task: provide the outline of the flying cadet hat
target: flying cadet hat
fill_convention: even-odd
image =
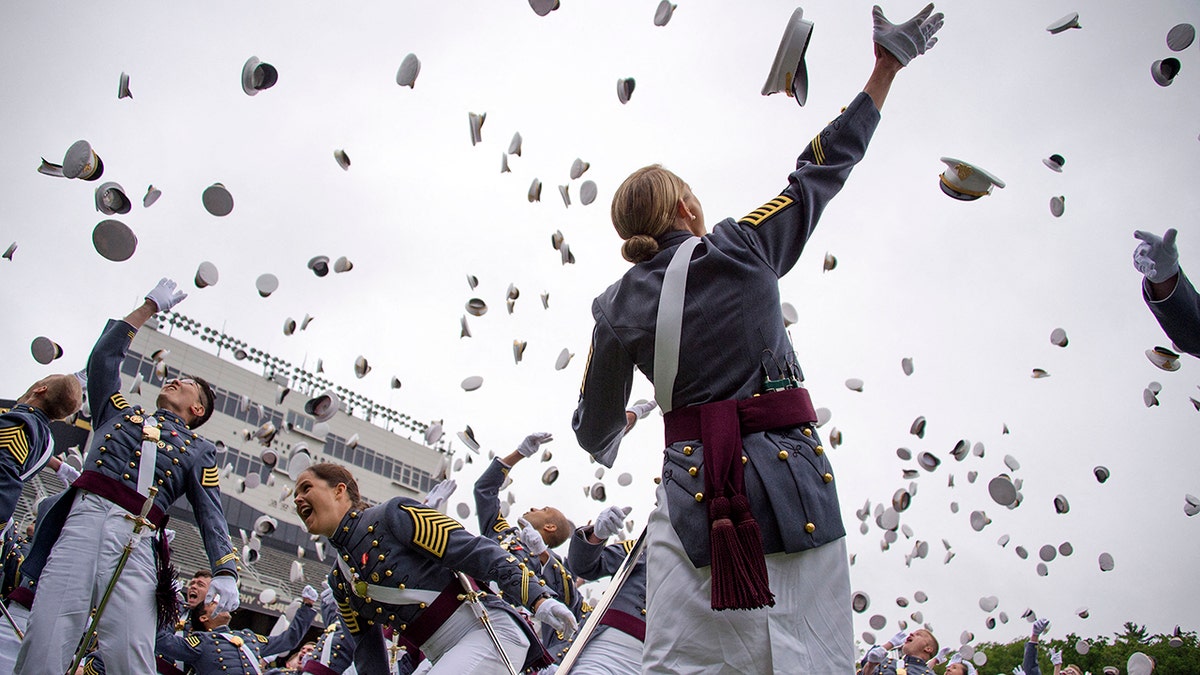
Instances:
[[[590,164],[580,158],[576,158],[572,163],[569,174],[572,180],[575,180],[579,178],[590,168]]]
[[[527,198],[530,203],[536,202],[540,202],[540,197],[542,186],[541,181],[535,177],[531,183],[530,187],[527,194]]]
[[[477,317],[485,315],[488,309],[485,302],[479,298],[470,298],[465,307],[467,312],[472,315]]]
[[[254,96],[260,91],[268,89],[275,85],[278,79],[278,73],[276,68],[270,64],[261,61],[255,56],[251,56],[244,64],[241,77],[241,84],[244,92],[250,96]]]
[[[661,0],[655,11],[654,21],[654,25],[659,27],[666,26],[672,17],[673,13],[677,6],[669,2],[669,0]]]
[[[568,366],[574,354],[570,352],[568,348],[563,348],[560,352],[555,363],[555,370],[563,370]]]
[[[972,201],[991,193],[993,186],[1001,188],[1006,187],[1004,182],[981,168],[960,160],[948,157],[943,157],[939,159],[949,167],[941,174],[939,184],[943,192],[949,196],[962,201]]]
[[[356,377],[360,379],[370,372],[371,368],[367,360],[364,356],[360,355],[355,359],[354,370]]]
[[[43,336],[39,336],[34,339],[31,344],[31,352],[35,360],[39,363],[45,365],[62,356],[63,350],[59,345],[48,338]]]
[[[1173,57],[1155,61],[1151,67],[1151,75],[1157,85],[1164,87],[1169,86],[1180,70],[1181,65],[1179,60]]]
[[[304,572],[303,563],[298,559],[292,561],[289,573],[289,579],[291,583],[299,583],[304,581]],[[300,547],[297,552],[302,553],[304,548]]]
[[[507,152],[509,154],[521,156],[523,139],[520,132],[515,132],[510,142]]]
[[[110,261],[121,262],[129,259],[136,250],[137,238],[130,228],[118,220],[103,220],[94,228],[92,236],[94,248],[102,256]]]
[[[1069,341],[1064,328],[1056,328],[1051,332],[1050,339],[1051,343],[1059,347],[1066,347]]]
[[[565,207],[569,207],[571,203],[569,195],[569,185],[559,185],[558,188]]]
[[[266,273],[259,276],[256,280],[256,288],[261,297],[265,298],[268,297],[278,289],[279,283],[278,279],[274,274]]]
[[[1031,372],[1031,377],[1034,379],[1042,379],[1050,376],[1050,374],[1045,370],[1041,368],[1033,368]]]
[[[1061,173],[1065,162],[1065,160],[1062,155],[1057,154],[1053,154],[1042,160],[1047,167],[1056,172]]]
[[[154,204],[161,195],[161,190],[157,189],[151,183],[148,187],[147,192],[143,199],[143,207],[147,208]]]
[[[1200,498],[1190,494],[1185,494],[1185,500],[1184,509],[1185,515],[1191,517],[1200,513]]]
[[[130,80],[129,75],[122,71],[119,78],[118,95],[118,99],[127,98],[133,98],[129,85]]]
[[[77,178],[88,181],[93,181],[98,179],[102,176],[104,169],[103,161],[86,140],[79,140],[70,146],[66,153],[62,164],[60,168],[62,176],[71,179]],[[48,164],[44,159],[43,164]]]
[[[333,154],[336,162],[342,169],[348,171],[351,165],[351,161],[344,149],[336,149]]]
[[[340,256],[334,261],[333,270],[336,273],[344,273],[352,270],[354,266],[352,262],[345,256]]]
[[[312,460],[307,445],[303,443],[298,443],[293,446],[289,456],[287,469],[289,478],[294,481],[297,480],[300,474],[312,465]]]
[[[464,430],[464,431],[457,432],[457,435],[462,442],[472,451],[478,453],[480,448],[479,444],[476,439],[473,429],[468,424]]]
[[[419,74],[421,66],[419,58],[414,53],[409,53],[402,61],[397,72],[396,79],[396,83],[400,86],[406,86],[410,88],[415,88],[415,81]]]
[[[621,104],[626,104],[630,99],[636,85],[635,79],[631,77],[623,78],[617,80],[617,93],[618,99]]]
[[[268,536],[275,532],[278,526],[278,520],[273,517],[264,514],[256,519],[253,526],[254,531],[261,536]]]
[[[1191,24],[1185,23],[1180,23],[1170,29],[1167,35],[1167,44],[1170,49],[1175,52],[1179,52],[1189,47],[1195,39],[1195,29]]]
[[[390,383],[390,389],[399,389],[402,387],[402,383],[398,376],[392,376]]]
[[[317,277],[323,277],[327,275],[330,269],[329,265],[330,257],[323,255],[316,255],[308,261],[307,266]]]
[[[549,309],[549,291],[544,291],[540,294],[540,298],[544,309]]]
[[[214,285],[218,282],[219,276],[218,270],[213,263],[206,261],[199,265],[193,281],[198,288],[203,288]]]
[[[463,390],[468,392],[478,390],[482,385],[484,379],[480,376],[469,376],[460,383]]]
[[[264,466],[271,468],[275,466],[278,460],[278,454],[276,450],[270,447],[264,447],[260,454],[260,460]]]
[[[823,262],[823,272],[831,271],[836,268],[837,264],[837,258],[833,254],[826,252]]]
[[[126,214],[131,210],[131,202],[121,186],[115,182],[107,182],[100,185],[95,191],[95,206],[97,210],[107,215]]]
[[[1048,25],[1046,30],[1052,34],[1057,34],[1073,28],[1077,29],[1081,28],[1079,21],[1079,14],[1075,11]]]
[[[224,185],[218,182],[213,184],[204,190],[202,194],[202,202],[205,209],[213,216],[222,217],[227,215],[232,211],[234,203],[231,193],[226,189]]]
[[[559,9],[560,5],[559,0],[529,0],[529,3],[534,12],[539,16],[546,16],[552,11]]]
[[[1101,571],[1105,572],[1110,571],[1115,568],[1115,562],[1113,557],[1110,553],[1104,552],[1099,555],[1098,562]]]
[[[0,257],[11,261],[13,259],[13,255],[17,249],[17,242],[12,242]]]
[[[501,168],[500,173],[507,173],[511,172],[508,161],[508,153],[502,153],[502,157]]]
[[[466,337],[472,337],[472,335],[468,324],[465,315],[460,317],[460,339]]]
[[[486,118],[486,113],[479,114],[473,113],[469,113],[469,121],[472,144],[473,146],[481,142],[481,130]]]
[[[1056,196],[1051,198],[1049,205],[1050,211],[1055,218],[1060,217],[1064,214],[1065,208],[1065,196]]]
[[[794,97],[799,105],[803,106],[807,100],[808,80],[806,65],[804,59],[807,47],[812,35],[813,23],[803,19],[803,9],[797,6],[787,24],[766,82],[761,91],[764,96],[782,92],[790,97]]]
[[[849,390],[857,392],[863,392],[864,382],[859,378],[850,378],[845,381],[845,385]]]
[[[1053,499],[1055,510],[1058,514],[1064,514],[1068,513],[1070,508],[1067,498],[1064,495],[1060,494]]]
[[[781,305],[781,313],[785,328],[791,325],[798,323],[799,319],[798,312],[792,303],[784,302]]]
[[[920,438],[923,438],[926,426],[926,418],[923,416],[918,416],[914,421],[910,427],[910,433]]]
[[[590,180],[585,180],[580,187],[580,200],[582,205],[589,205],[597,198],[597,187],[594,181]]]
[[[515,340],[513,342],[513,353],[514,359],[517,364],[521,362],[524,352],[527,346],[527,341]]]
[[[913,359],[910,357],[904,357],[901,362],[902,370],[906,376],[911,376],[914,370],[913,365]]]
[[[1165,371],[1172,372],[1179,370],[1181,366],[1180,355],[1164,347],[1157,346],[1152,349],[1146,350],[1145,354],[1150,361],[1158,368]]]
[[[304,406],[305,412],[310,415],[318,422],[326,422],[333,418],[340,407],[341,403],[340,399],[333,390],[327,389],[318,396],[307,401]]]
[[[982,531],[991,521],[983,511],[975,511],[971,513],[969,518],[971,526],[976,532]]]

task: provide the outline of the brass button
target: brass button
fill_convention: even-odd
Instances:
[[[653,481],[655,485],[657,485],[661,484],[661,477],[659,476],[655,476]]]
[[[685,446],[683,449],[683,453],[685,456],[689,456],[693,454],[693,450],[694,451],[692,446]]]
[[[129,463],[129,467],[132,468],[136,468],[136,463],[132,461],[130,462]]]
[[[832,474],[830,473],[825,473],[823,476],[823,481],[828,484],[828,483],[832,482],[833,478]]]
[[[778,459],[782,460],[786,460],[788,458],[789,454],[786,450],[780,450],[778,454]]]
[[[816,528],[814,524],[810,522],[805,524],[805,531],[810,534],[814,532]]]
[[[821,455],[825,452],[823,446],[819,445],[815,447],[814,451],[817,455]]]
[[[95,464],[98,466],[98,467],[103,465],[103,461],[101,460],[96,460]]]
[[[124,474],[123,475],[123,479],[126,480],[130,480],[131,477],[130,474],[126,473]]]
[[[811,428],[804,428],[802,432],[806,437],[811,437],[813,433]]]
[[[689,475],[693,476],[693,477],[697,475],[698,473],[698,468],[696,467],[690,467],[688,470]]]
[[[745,455],[743,455],[741,459],[744,465],[748,463],[748,457]]]
[[[695,496],[695,500],[698,502],[702,502],[704,497],[703,493],[696,493]]]

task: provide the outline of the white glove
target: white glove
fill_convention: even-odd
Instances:
[[[887,651],[881,646],[878,645],[871,648],[867,653],[866,658],[868,662],[878,664],[883,662],[887,656]]]
[[[627,412],[633,413],[638,419],[643,419],[657,407],[657,402],[652,399],[652,400],[636,403],[627,408]]]
[[[568,607],[561,602],[553,598],[546,598],[540,602],[534,614],[535,618],[552,627],[558,632],[568,636],[573,634],[577,627],[577,621]]]
[[[68,486],[72,484],[76,479],[80,477],[80,472],[70,465],[65,462],[61,462],[59,467],[56,471],[56,474],[61,481]]]
[[[1040,618],[1033,623],[1032,632],[1033,637],[1037,637],[1046,631],[1050,623],[1048,619]]]
[[[237,609],[240,605],[237,582],[232,576],[222,574],[212,577],[205,600],[206,604],[216,600],[217,606],[214,613],[231,612]]]
[[[1175,242],[1177,231],[1173,228],[1169,228],[1161,238],[1152,233],[1139,230],[1135,232],[1134,237],[1144,242],[1137,246],[1133,254],[1134,267],[1151,282],[1156,283],[1164,281],[1179,272],[1178,251]]]
[[[180,302],[188,296],[185,292],[177,290],[175,281],[166,278],[162,278],[155,287],[146,294],[145,299],[152,301],[160,312],[166,311]]]
[[[597,516],[593,529],[594,536],[600,540],[604,540],[618,533],[623,528],[625,518],[631,511],[631,507],[625,507],[609,506]]]
[[[552,434],[544,432],[537,432],[527,436],[518,447],[517,450],[523,457],[529,457],[538,451],[540,446],[553,440]]]
[[[951,647],[942,647],[938,653],[935,658],[938,662],[945,660],[951,651]]]
[[[322,606],[331,606],[335,603],[332,589],[326,579],[323,583],[323,588],[319,595],[319,599]]]
[[[1025,675],[1025,672],[1022,666],[1015,666],[1012,670],[1013,675]]]
[[[430,490],[425,499],[425,504],[431,508],[441,511],[449,498],[455,491],[457,487],[457,482],[453,479],[446,479],[441,481]]]
[[[1062,654],[1061,650],[1050,649],[1049,654],[1052,665],[1059,666],[1062,664]]]
[[[948,663],[950,664],[961,663],[963,662],[962,656],[956,652],[950,659]]]
[[[893,636],[888,641],[892,646],[893,650],[899,647],[904,644],[908,634],[906,631],[901,630]]]
[[[547,551],[547,547],[539,531],[535,528],[527,521],[519,518],[518,523],[521,527],[518,536],[522,543],[530,553],[532,555],[538,556]]]
[[[172,543],[176,535],[176,530],[168,528],[163,530],[163,535],[167,545],[170,546]]]
[[[320,601],[320,596],[314,587],[307,585],[303,589],[301,595],[302,599],[314,604]]]
[[[903,66],[907,66],[912,59],[933,47],[937,40],[934,34],[942,27],[944,17],[943,13],[931,14],[935,5],[931,3],[911,19],[899,25],[893,24],[885,17],[880,7],[875,5],[872,12],[873,22],[873,40],[896,58]]]

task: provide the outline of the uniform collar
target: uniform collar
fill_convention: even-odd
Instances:
[[[330,542],[336,547],[348,550],[350,537],[354,532],[362,513],[360,510],[353,508],[345,514],[332,536],[329,537]]]
[[[656,240],[659,244],[661,251],[678,245],[695,235],[692,232],[684,230],[671,230],[656,238]]]
[[[11,411],[32,414],[48,424],[50,421],[47,415],[40,409],[24,403],[16,403],[11,409]]]
[[[160,407],[155,413],[155,417],[163,419],[165,421],[169,421],[174,424],[190,430],[187,424],[177,413]]]

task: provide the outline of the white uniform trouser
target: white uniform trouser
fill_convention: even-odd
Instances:
[[[0,675],[13,675],[16,657],[20,646],[20,641],[8,621],[0,617]],[[15,602],[10,602],[7,606],[10,614],[23,633],[27,629],[29,610]]]
[[[26,634],[17,661],[16,673],[23,675],[63,675],[71,661],[79,641],[89,622],[91,609],[99,603],[132,531],[132,524],[125,510],[96,495],[81,491],[76,497],[62,531],[40,576]],[[144,537],[133,550],[107,604],[98,626],[98,641],[103,647],[106,671],[112,675],[142,675],[155,672],[154,643],[156,624],[156,574],[151,541]]]
[[[803,673],[810,675],[854,673],[854,659],[848,560],[844,538],[819,547],[793,554],[776,553],[766,557],[770,587],[775,596],[775,606],[756,610],[731,610],[716,612],[711,609],[711,567],[696,569],[688,558],[682,544],[671,525],[664,485],[657,487],[657,504],[648,521],[647,570],[647,625],[643,674],[730,674]]]
[[[570,669],[570,675],[636,675],[642,671],[642,663],[643,643],[638,639],[610,626],[604,626],[599,629],[597,634],[586,643],[583,650]]]
[[[498,655],[496,648],[479,620],[475,616],[469,603],[463,603],[422,646],[422,650],[433,664],[427,672],[432,675],[510,675]],[[488,610],[488,616],[509,660],[517,671],[521,671],[530,643],[525,634],[508,613],[493,608]]]

